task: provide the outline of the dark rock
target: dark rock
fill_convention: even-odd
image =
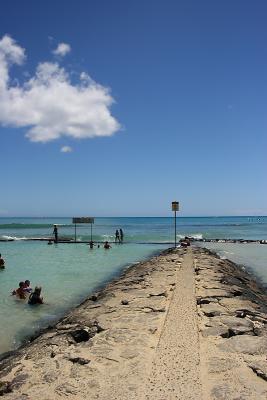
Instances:
[[[89,300],[94,301],[94,302],[98,300],[98,296],[97,295],[93,295],[89,297]]]
[[[69,358],[69,362],[70,361],[74,363],[77,363],[81,365],[85,365],[91,362],[90,361],[90,360],[79,357],[73,357]]]
[[[129,301],[127,300],[122,300],[121,303],[123,305],[128,305],[129,303]]]
[[[85,341],[88,341],[90,339],[90,335],[88,331],[84,329],[78,329],[80,330],[76,330],[70,333],[73,338],[77,343]]]
[[[239,318],[245,318],[247,314],[246,313],[245,311],[237,311],[236,313],[236,317]]]
[[[11,383],[9,382],[0,382],[0,396],[3,396],[4,394],[12,392]]]
[[[210,297],[206,297],[202,298],[204,297],[199,298],[198,296],[197,301],[197,303],[198,305],[203,304],[218,303],[218,299],[213,297],[214,298]]]

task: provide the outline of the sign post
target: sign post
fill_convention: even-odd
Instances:
[[[92,217],[73,217],[72,221],[75,225],[75,243],[76,241],[76,224],[86,223],[90,223],[91,225],[91,242],[92,240],[92,225],[94,222],[94,218]]]
[[[174,211],[174,219],[175,231],[175,235],[174,240],[175,246],[176,248],[176,242],[177,244],[176,237],[176,212],[179,211],[179,202],[175,201],[173,201],[172,204],[172,211]]]

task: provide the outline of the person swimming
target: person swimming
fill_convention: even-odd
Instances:
[[[43,289],[39,286],[36,286],[34,290],[35,291],[31,293],[28,302],[28,304],[31,305],[43,304],[43,297],[41,297],[41,289]]]
[[[30,282],[29,280],[25,280],[24,285],[24,290],[26,293],[30,293],[32,292],[32,288],[30,286]]]
[[[26,293],[24,289],[25,286],[25,282],[21,281],[20,283],[19,281],[19,287],[16,289],[12,291],[12,295],[16,295],[19,299],[26,299]]]
[[[107,240],[106,242],[105,242],[103,247],[105,248],[103,249],[110,249],[111,247],[111,246],[108,242]]]

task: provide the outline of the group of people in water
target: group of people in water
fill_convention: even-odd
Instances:
[[[123,229],[117,229],[115,233],[115,243],[119,243],[122,244],[123,242],[124,234],[122,230]],[[112,247],[108,241],[105,241],[103,247],[105,249],[110,249]],[[95,245],[93,241],[91,240],[89,243],[90,249],[93,249]],[[100,248],[100,244],[99,245],[98,243],[97,248]]]
[[[123,243],[124,235],[123,230],[121,229],[118,230],[118,228],[115,233],[115,243]]]
[[[43,298],[41,295],[41,289],[43,289],[39,286],[36,286],[34,290],[31,288],[29,280],[27,280],[19,282],[19,286],[18,288],[13,290],[11,294],[15,296],[20,300],[24,300],[28,299],[28,304],[31,305],[43,304]]]
[[[41,295],[41,290],[42,290],[41,286],[36,286],[34,290],[31,288],[30,281],[26,280],[24,281],[19,282],[19,285],[17,289],[12,290],[11,295],[16,296],[17,299],[24,300],[28,300],[28,304],[33,305],[39,304],[43,304],[43,298]],[[0,269],[5,269],[5,261],[0,252]]]

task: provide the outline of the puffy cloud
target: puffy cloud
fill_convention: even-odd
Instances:
[[[55,53],[55,55],[64,57],[65,55],[71,51],[71,48],[69,44],[63,43],[59,43],[57,47],[53,52],[54,55]]]
[[[1,125],[28,128],[26,136],[33,142],[47,142],[65,136],[81,139],[99,136],[110,136],[120,129],[120,125],[115,118],[111,115],[110,108],[114,102],[109,89],[97,83],[83,71],[80,76],[80,81],[76,84],[72,83],[68,72],[56,62],[43,62],[38,65],[35,74],[22,84],[11,85],[9,71],[11,64],[21,65],[25,59],[25,51],[10,36],[4,36],[0,41],[0,121]]]
[[[72,148],[69,146],[63,146],[60,151],[64,153],[68,153],[72,152]]]

